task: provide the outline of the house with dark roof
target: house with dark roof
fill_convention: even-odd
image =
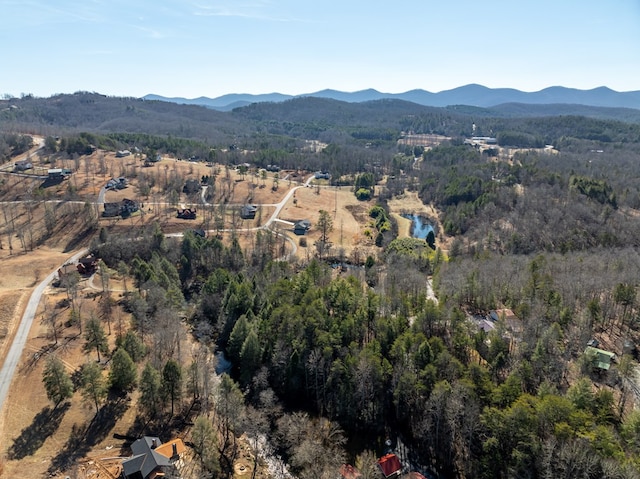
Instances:
[[[136,201],[124,198],[121,202],[115,203],[104,203],[104,210],[102,214],[103,217],[110,217],[121,216],[125,218],[129,216],[133,213],[139,211],[139,205]]]
[[[31,160],[27,159],[19,161],[16,161],[14,165],[14,171],[23,171],[34,168],[32,163]]]
[[[305,235],[308,230],[310,229],[311,225],[310,221],[306,219],[298,221],[294,225],[294,233],[297,235]]]
[[[179,465],[181,456],[185,451],[185,446],[181,439],[175,439],[164,444],[156,437],[146,436],[135,441],[131,446],[133,455],[122,462],[124,479],[155,479],[160,477],[169,476],[176,471]]]
[[[246,205],[245,205],[241,208],[240,215],[242,219],[254,219],[257,211],[257,206],[255,205],[248,204]]]

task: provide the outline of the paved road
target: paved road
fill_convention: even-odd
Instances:
[[[42,295],[47,286],[52,282],[57,273],[57,267],[34,290],[30,298],[10,349],[0,370],[0,409],[2,409],[5,400],[10,388],[12,380],[23,350],[39,304]],[[74,262],[87,253],[86,248],[64,263]]]

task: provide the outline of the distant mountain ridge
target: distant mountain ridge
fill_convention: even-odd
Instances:
[[[183,104],[199,105],[222,111],[227,111],[253,103],[266,102],[280,102],[299,97],[315,97],[332,99],[352,103],[357,103],[385,99],[398,99],[415,103],[423,106],[442,107],[454,105],[466,105],[478,107],[489,108],[504,104],[528,104],[535,105],[558,104],[568,104],[615,108],[627,108],[640,109],[640,91],[619,92],[606,87],[600,87],[588,90],[583,90],[557,86],[551,87],[535,92],[526,92],[509,88],[489,88],[475,83],[460,87],[435,93],[419,89],[396,94],[383,93],[373,89],[369,89],[353,92],[345,92],[328,89],[313,93],[298,95],[288,95],[279,93],[261,94],[229,94],[214,98],[202,97],[191,99],[176,97],[170,98],[152,94],[144,96],[144,100],[157,100]]]

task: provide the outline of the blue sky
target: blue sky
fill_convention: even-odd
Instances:
[[[418,88],[436,92],[472,83],[531,91],[557,85],[583,89],[605,86],[621,91],[640,90],[640,0],[487,0],[483,2],[462,0],[321,0],[0,0],[0,94],[32,93],[38,97],[81,90],[121,96],[142,96],[148,93],[192,98],[200,96],[214,97],[229,93],[309,93],[328,88],[350,92],[370,88],[394,94]]]

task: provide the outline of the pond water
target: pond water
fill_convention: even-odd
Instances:
[[[427,222],[426,218],[420,216],[415,214],[403,214],[402,217],[409,219],[412,221],[411,233],[413,237],[426,240],[427,236],[430,231],[435,233],[433,227]]]

